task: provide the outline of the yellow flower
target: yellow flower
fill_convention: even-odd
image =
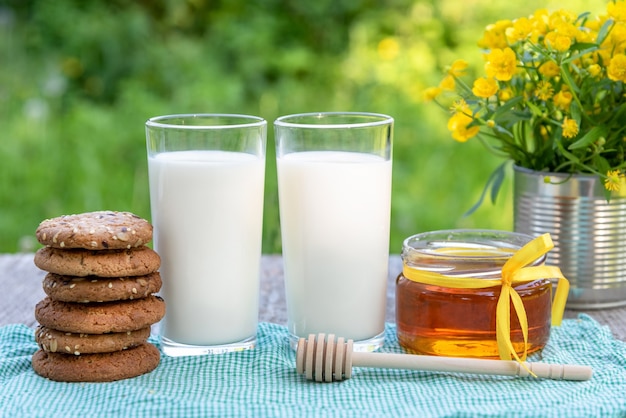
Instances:
[[[450,109],[453,114],[460,113],[464,113],[470,116],[472,112],[471,109],[467,103],[464,99],[460,99],[455,101],[452,105]]]
[[[441,94],[442,90],[440,87],[429,87],[424,90],[423,96],[425,101],[431,101],[435,99]]]
[[[513,44],[519,41],[523,41],[531,36],[533,32],[533,26],[531,22],[528,18],[523,17],[514,21],[512,26],[506,28],[505,33],[508,43]]]
[[[534,31],[534,36],[541,35],[545,35],[549,30],[548,24],[549,20],[549,13],[547,9],[537,9],[534,13],[529,19],[533,27]]]
[[[507,101],[514,97],[514,94],[511,88],[507,87],[498,91],[498,98],[502,101],[506,102]]]
[[[607,172],[607,177],[604,183],[606,189],[610,191],[619,191],[621,187],[621,180],[623,176],[619,170],[613,170]]]
[[[562,52],[569,50],[571,43],[571,38],[558,32],[553,31],[545,35],[544,42],[547,48],[551,48],[557,51]]]
[[[579,131],[579,127],[576,121],[567,117],[565,117],[562,124],[562,129],[563,131],[562,136],[566,138],[573,138],[577,136]]]
[[[605,22],[606,22],[606,17],[604,16],[599,16],[595,19],[590,19],[586,21],[584,27],[587,28],[593,32],[597,33]]]
[[[514,24],[509,20],[501,20],[493,24],[487,26],[484,33],[483,38],[477,43],[481,48],[490,49],[499,49],[507,47],[507,42],[505,33],[507,29]]]
[[[554,30],[556,32],[564,36],[574,39],[579,36],[579,32],[578,26],[573,23],[575,21],[571,20],[572,21],[564,21],[556,24]]]
[[[425,90],[425,99],[436,99],[439,105],[449,105],[448,97],[465,98],[454,103],[446,126],[455,140],[464,142],[475,136],[485,135],[483,143],[490,149],[498,149],[522,166],[542,170],[561,170],[564,166],[569,171],[592,172],[598,174],[604,183],[607,178],[605,171],[619,169],[607,183],[607,188],[616,187],[618,174],[624,191],[626,170],[623,166],[623,152],[626,142],[618,104],[626,100],[623,87],[626,83],[626,0],[607,0],[609,12],[594,16],[591,12],[576,13],[566,10],[558,10],[552,13],[544,9],[536,10],[532,15],[512,20],[501,20],[486,27],[480,42],[484,63],[484,74],[464,80],[469,74],[467,62],[458,60],[446,69],[445,78],[439,86]],[[593,140],[592,146],[582,146],[585,139]],[[567,146],[573,146],[572,152],[567,152]]]
[[[610,61],[609,65],[607,69],[607,74],[609,78],[614,81],[619,81],[626,82],[626,55],[622,54],[616,54]]]
[[[553,61],[546,61],[546,62],[542,64],[539,68],[539,72],[546,77],[551,78],[555,77],[559,75],[560,75],[560,67]]]
[[[479,126],[468,127],[474,120],[472,116],[472,112],[465,100],[461,99],[454,103],[451,109],[453,114],[448,121],[447,126],[454,139],[460,142],[465,142],[472,137],[477,135],[479,131]]]
[[[457,59],[452,63],[451,67],[447,71],[449,75],[453,76],[458,78],[464,76],[468,65],[467,61],[461,59]]]
[[[607,5],[607,11],[608,15],[617,21],[626,22],[626,1],[621,0],[614,2],[609,2]]]
[[[581,28],[582,27],[577,28],[575,33],[573,37],[574,37],[577,42],[582,43],[593,43],[597,37],[597,29],[596,31],[592,30],[587,30],[588,26],[587,27]]]
[[[567,111],[569,108],[571,104],[573,97],[572,93],[566,90],[560,90],[553,98],[554,105],[561,109]]]
[[[615,44],[619,44],[623,39],[624,35],[623,34],[623,23],[617,23],[612,29],[605,40],[603,46],[607,47],[611,47]]]
[[[559,28],[562,24],[567,23],[573,23],[577,18],[576,14],[568,10],[561,9],[556,11],[549,15],[549,19],[548,21],[549,27],[553,30]]]
[[[554,94],[554,90],[550,82],[546,81],[540,81],[537,86],[535,90],[534,95],[541,100],[546,101],[550,99],[553,95]]]
[[[472,137],[476,136],[478,133],[480,128],[477,126],[468,127],[473,121],[472,117],[464,113],[456,113],[451,116],[448,122],[447,126],[451,133],[454,139],[460,142],[465,142]]]
[[[620,22],[615,25],[611,31],[605,45],[612,50],[614,49],[618,52],[623,52],[626,44],[626,23]]]
[[[516,71],[516,56],[514,52],[511,48],[508,47],[504,49],[493,49],[487,56],[487,61],[485,65],[485,70],[488,76],[496,79],[500,81],[510,81]]]
[[[479,97],[484,98],[488,98],[494,95],[498,90],[498,86],[496,80],[492,78],[486,78],[482,77],[475,80],[473,86],[472,90],[473,94]]]
[[[588,70],[590,75],[595,78],[601,73],[602,69],[602,68],[600,65],[596,64],[592,64],[588,66],[587,69]]]
[[[448,75],[444,77],[444,79],[440,82],[439,86],[442,90],[446,90],[451,91],[455,89],[456,83],[454,77],[450,75]]]

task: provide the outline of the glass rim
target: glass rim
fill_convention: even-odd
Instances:
[[[215,113],[187,113],[185,114],[174,114],[157,116],[149,118],[145,123],[146,127],[159,128],[170,128],[186,130],[226,129],[229,128],[238,128],[259,127],[267,125],[267,122],[264,118],[257,116],[241,114]],[[242,123],[206,125],[190,125],[166,123],[166,121],[176,119],[191,119],[193,118],[201,119],[220,118],[237,118],[242,119]],[[244,122],[248,120],[251,122]]]
[[[281,116],[274,121],[274,125],[279,127],[292,128],[321,129],[335,128],[336,129],[369,127],[387,125],[394,122],[394,118],[386,114],[367,112],[311,112],[307,113],[301,113]],[[363,116],[375,119],[365,122],[345,123],[307,123],[289,122],[290,119],[309,117],[318,118],[318,119],[336,117],[345,117],[348,116]]]
[[[518,250],[526,244],[535,238],[528,234],[517,232],[487,229],[450,229],[448,230],[439,230],[420,233],[407,237],[402,244],[402,251],[407,253],[420,254],[424,256],[451,259],[486,259],[501,258],[504,256],[495,256],[494,254],[484,255],[469,255],[465,253],[458,254],[450,253],[433,253],[427,246],[421,247],[416,247],[410,244],[411,241],[416,242],[420,241],[425,243],[432,242],[446,242],[445,236],[455,235],[461,238],[450,243],[465,243],[479,245],[483,248],[487,246],[494,248],[494,244],[498,242],[507,242],[507,238],[512,238],[518,240],[517,242],[511,242],[504,248],[509,248],[514,250]],[[470,238],[476,238],[475,242]],[[545,259],[546,255],[539,259]],[[512,254],[505,257],[509,258]],[[466,237],[465,241],[462,237]]]

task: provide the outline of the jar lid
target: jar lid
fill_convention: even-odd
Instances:
[[[444,230],[427,232],[414,235],[405,239],[403,243],[402,258],[407,265],[419,269],[438,272],[446,275],[490,278],[498,276],[504,263],[517,251],[533,239],[532,236],[520,233],[504,231],[480,229],[459,229],[455,230]],[[544,255],[537,260],[531,265],[539,265],[545,262],[546,256]]]

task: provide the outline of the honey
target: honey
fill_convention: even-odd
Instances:
[[[400,345],[411,353],[448,356],[487,358],[499,358],[498,345],[496,339],[496,307],[501,291],[501,286],[470,289],[444,287],[412,281],[400,274],[396,281],[396,316],[397,334]],[[533,238],[527,235],[498,231],[457,230],[453,231],[438,231],[416,235],[405,240],[402,253],[403,263],[419,271],[430,271],[458,278],[499,279],[502,267],[512,254]],[[549,339],[551,323],[552,282],[546,278],[512,286],[522,299],[528,321],[528,344],[525,349],[528,354],[542,349]],[[524,351],[524,342],[521,328],[517,316],[512,309],[510,327],[511,343],[520,357]],[[532,265],[540,265],[545,260],[544,256]]]

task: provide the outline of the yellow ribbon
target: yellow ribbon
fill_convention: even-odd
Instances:
[[[523,365],[527,355],[528,335],[528,322],[524,306],[521,297],[512,286],[540,279],[558,279],[556,291],[552,303],[551,320],[552,326],[560,326],[569,290],[569,283],[558,267],[548,266],[529,266],[554,247],[553,243],[549,234],[544,234],[534,239],[513,254],[502,267],[501,279],[480,279],[464,277],[450,277],[438,273],[416,269],[404,263],[403,274],[407,279],[419,283],[451,288],[477,289],[501,285],[501,290],[496,309],[496,338],[500,359],[509,360],[513,357]],[[512,303],[521,327],[524,340],[524,352],[520,359],[512,344],[510,334],[510,303]]]

